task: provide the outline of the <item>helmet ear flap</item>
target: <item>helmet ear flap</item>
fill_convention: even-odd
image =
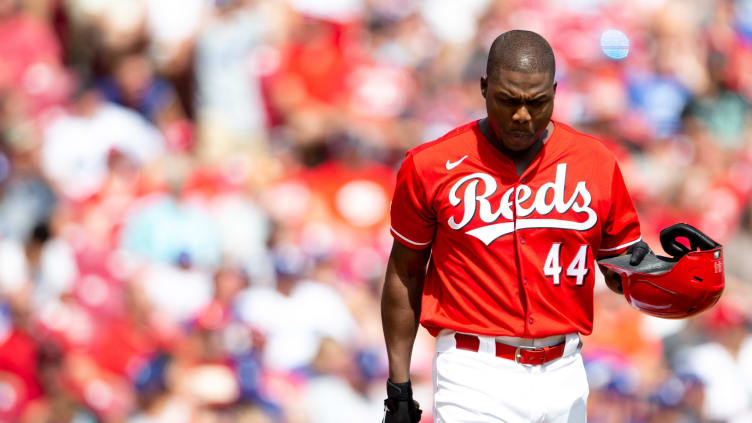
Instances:
[[[662,247],[665,251],[677,260],[691,251],[700,250],[710,250],[721,246],[703,233],[692,226],[685,223],[678,223],[662,230],[659,236]],[[686,237],[689,241],[691,247],[688,247],[678,241],[678,237]]]

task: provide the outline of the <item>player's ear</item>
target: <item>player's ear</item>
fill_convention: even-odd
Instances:
[[[484,99],[486,97],[487,85],[487,78],[484,76],[483,75],[480,79],[480,84],[481,92]]]
[[[554,81],[553,84],[552,89],[553,87],[553,92],[555,95],[557,86],[557,81]]]

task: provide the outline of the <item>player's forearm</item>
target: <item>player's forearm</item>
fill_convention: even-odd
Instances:
[[[397,272],[391,259],[385,280],[381,304],[382,322],[389,363],[389,378],[396,383],[406,382],[410,376],[410,365],[412,349],[419,324],[420,308],[420,301],[422,293],[424,271],[418,272]]]

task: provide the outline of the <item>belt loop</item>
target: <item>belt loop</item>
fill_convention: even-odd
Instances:
[[[435,348],[437,352],[445,352],[455,348],[456,346],[455,335],[454,337],[455,331],[443,330],[439,335],[437,339]]]
[[[479,352],[492,356],[496,356],[496,342],[494,337],[486,336],[478,336],[479,340]]]
[[[565,342],[565,347],[562,356],[568,356],[576,352],[580,344],[580,339],[579,334],[575,332],[576,333],[570,333],[566,335]]]

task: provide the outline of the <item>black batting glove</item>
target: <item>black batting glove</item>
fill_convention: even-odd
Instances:
[[[650,248],[647,243],[642,240],[634,244],[633,244],[627,248],[626,253],[630,255],[630,259],[629,264],[633,266],[639,265],[648,254],[648,253],[652,252]]]
[[[385,414],[382,423],[419,423],[423,411],[419,408],[419,404],[412,399],[412,390],[410,381],[402,383],[394,383],[390,380],[387,380],[387,398],[384,402],[385,406]]]

